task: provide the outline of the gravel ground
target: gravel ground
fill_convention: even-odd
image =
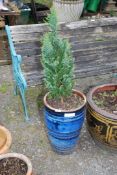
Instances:
[[[43,117],[42,110],[38,111],[36,100],[39,92],[41,91],[39,87],[32,88],[27,95],[28,104],[30,113],[30,118],[31,118],[30,122],[25,122],[24,119],[21,103],[19,97],[15,97],[13,94],[13,88],[11,68],[10,66],[1,66],[0,69],[0,122],[4,125],[11,131],[13,140],[12,146],[9,152],[14,152],[23,153],[31,159],[33,166],[34,173],[37,175],[117,175],[117,155],[101,149],[97,147],[86,129],[85,123],[82,130],[80,139],[79,143],[76,148],[76,149],[72,154],[68,155],[58,155],[52,151],[48,141],[44,127]],[[82,85],[87,83],[85,82],[84,84],[82,80]],[[97,78],[98,82],[100,80]]]

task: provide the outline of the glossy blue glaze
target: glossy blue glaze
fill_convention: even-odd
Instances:
[[[69,113],[57,112],[53,111],[46,107],[45,108],[45,122],[47,129],[48,133],[48,137],[52,146],[54,149],[56,151],[60,153],[69,153],[73,150],[77,143],[79,139],[80,130],[81,130],[84,121],[85,113],[85,107],[82,107],[80,110]],[[66,114],[70,115],[70,117],[65,117]]]

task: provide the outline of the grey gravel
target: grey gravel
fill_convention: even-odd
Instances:
[[[39,91],[37,87],[33,87],[33,95],[27,96],[28,104],[30,115],[31,120],[29,122],[25,122],[24,119],[21,102],[19,97],[14,96],[13,91],[13,84],[11,68],[10,66],[0,66],[0,87],[5,82],[7,86],[7,91],[4,93],[0,92],[0,122],[4,125],[11,131],[13,140],[12,146],[9,152],[16,152],[24,154],[30,158],[32,162],[33,166],[33,170],[36,175],[117,175],[117,154],[112,153],[108,151],[101,149],[96,145],[90,136],[84,124],[81,134],[80,140],[75,150],[72,154],[68,155],[59,155],[52,151],[49,143],[47,138],[43,120],[43,114],[42,109],[38,110],[36,100]],[[84,84],[82,80],[82,85],[87,84],[84,78]],[[106,78],[101,76],[101,82]],[[98,77],[95,81],[100,81]],[[107,78],[108,83],[111,79]],[[90,83],[89,79],[86,81]],[[82,88],[82,86],[79,87]],[[111,78],[111,73],[110,76]]]

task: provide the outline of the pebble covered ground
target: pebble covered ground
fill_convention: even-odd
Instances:
[[[14,96],[13,91],[13,84],[11,66],[1,66],[0,69],[0,123],[6,126],[10,130],[12,134],[13,142],[11,148],[8,152],[16,152],[24,154],[30,158],[32,162],[33,166],[34,174],[37,175],[117,175],[117,154],[115,154],[99,148],[94,142],[90,136],[84,124],[81,134],[80,140],[78,145],[77,145],[76,149],[72,154],[68,155],[59,155],[53,152],[51,148],[47,138],[43,120],[43,114],[42,110],[38,110],[37,103],[37,97],[40,92],[40,87],[35,87],[31,88],[27,94],[27,98],[30,116],[30,122],[25,122],[23,114],[21,102],[19,97]]]

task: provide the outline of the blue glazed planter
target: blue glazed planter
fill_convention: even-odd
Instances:
[[[80,108],[69,111],[61,111],[53,108],[48,104],[46,99],[47,99],[48,94],[46,94],[44,98],[45,110],[44,117],[45,115],[45,123],[47,130],[48,134],[48,138],[54,150],[55,151],[59,153],[67,154],[71,153],[74,149],[79,139],[80,130],[81,130],[84,120],[85,114],[85,110],[86,98],[84,94],[78,91],[74,90],[73,89],[73,93],[77,94],[77,95],[82,97],[84,99],[84,103]]]

